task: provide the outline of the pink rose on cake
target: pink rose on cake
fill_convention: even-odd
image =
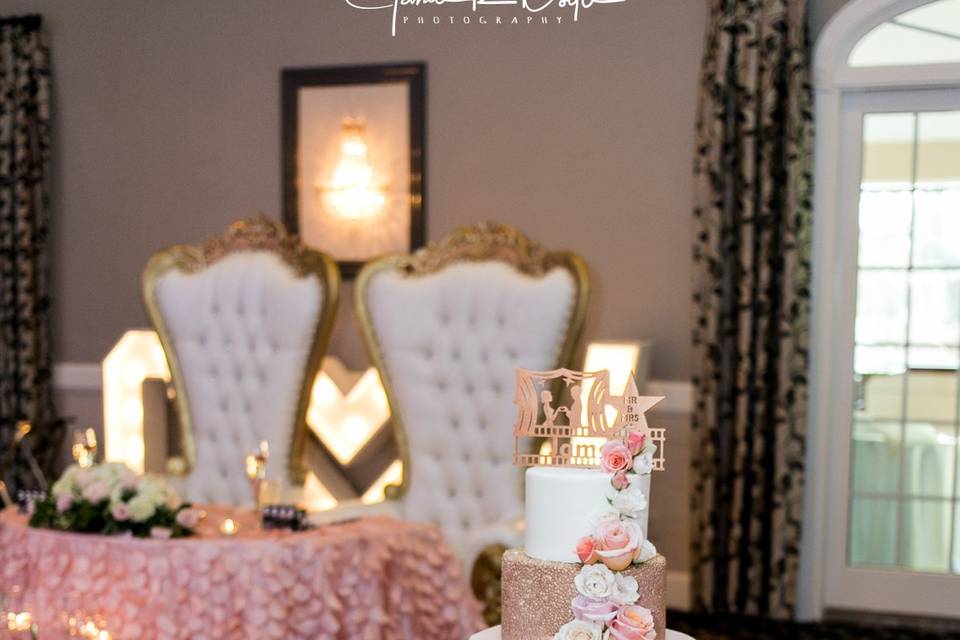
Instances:
[[[594,600],[580,595],[572,600],[571,606],[575,619],[583,621],[606,624],[615,618],[620,608],[614,602]]]
[[[638,455],[644,447],[646,438],[645,435],[635,431],[631,431],[627,435],[625,443],[632,456]]]
[[[601,624],[579,620],[574,620],[562,626],[554,637],[554,640],[603,640],[603,628]]]
[[[609,623],[608,640],[653,640],[656,636],[653,617],[650,610],[637,605],[630,605],[621,608],[615,619]]]
[[[604,445],[600,451],[601,459],[601,468],[607,473],[625,472],[631,469],[633,464],[633,456],[627,447],[623,442],[615,440],[611,440]]]
[[[639,556],[644,540],[643,533],[639,525],[631,521],[608,520],[601,521],[592,536],[596,546],[595,552],[597,559],[613,571],[623,571]]]
[[[629,477],[625,471],[619,471],[613,475],[611,479],[611,483],[616,490],[621,490],[625,489],[630,486],[630,481]]]

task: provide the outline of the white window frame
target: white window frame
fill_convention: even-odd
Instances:
[[[838,526],[835,504],[843,502],[842,527],[845,532],[853,385],[852,365],[857,247],[857,216],[841,216],[842,211],[858,211],[859,183],[854,190],[843,177],[859,175],[861,125],[847,121],[851,101],[879,91],[886,93],[875,105],[900,99],[892,93],[899,90],[914,101],[905,110],[924,110],[920,98],[927,90],[960,88],[960,63],[877,67],[851,67],[847,62],[854,46],[875,27],[895,16],[937,0],[852,0],[835,15],[817,41],[814,58],[814,77],[816,121],[813,244],[813,284],[806,490],[797,615],[800,620],[819,620],[827,607],[869,608],[869,603],[885,600],[880,593],[862,593],[855,599],[839,600],[835,585],[838,557],[845,567],[846,542],[841,550],[828,549],[828,526]],[[925,610],[913,606],[913,612],[935,615],[940,602],[934,602]],[[849,425],[841,431],[830,432],[831,425]],[[942,577],[943,582],[956,585],[956,578]],[[921,579],[936,581],[936,577],[925,575]]]

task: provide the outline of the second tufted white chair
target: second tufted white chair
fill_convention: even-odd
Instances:
[[[391,406],[404,470],[402,485],[393,491],[406,518],[438,523],[469,569],[482,549],[492,544],[519,546],[522,536],[519,525],[523,512],[522,470],[513,466],[514,379],[516,367],[543,370],[570,363],[582,328],[588,297],[588,274],[584,262],[573,253],[544,251],[512,226],[486,223],[457,230],[446,238],[410,256],[388,257],[367,265],[358,277],[355,304],[369,350],[383,380]]]
[[[267,478],[301,484],[305,476],[303,452],[308,436],[305,418],[311,386],[326,348],[338,300],[339,274],[335,264],[325,254],[306,248],[279,223],[263,216],[234,223],[225,234],[200,245],[178,245],[157,253],[149,260],[141,279],[147,312],[159,335],[170,367],[183,439],[182,447],[187,468],[183,484],[186,499],[200,503],[243,504],[254,500],[243,463],[248,450],[263,439],[271,446]]]

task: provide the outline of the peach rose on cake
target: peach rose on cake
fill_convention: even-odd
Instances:
[[[653,617],[650,610],[637,605],[629,605],[621,608],[616,618],[609,623],[608,636],[609,640],[653,640],[656,636]]]
[[[554,637],[554,640],[603,640],[603,630],[602,625],[596,623],[578,620],[574,620],[562,626]]]
[[[597,563],[596,544],[592,536],[586,536],[579,541],[576,548],[576,553],[581,563],[587,565]]]
[[[631,469],[633,464],[633,456],[625,444],[620,441],[613,440],[606,443],[602,448],[600,452],[601,462],[601,468],[607,473],[625,472]]]
[[[622,571],[631,565],[639,555],[644,541],[644,535],[639,525],[632,521],[604,520],[597,527],[592,537],[596,545],[595,553],[599,561],[612,571]]]

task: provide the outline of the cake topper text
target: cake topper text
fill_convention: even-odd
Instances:
[[[622,396],[610,395],[609,371],[579,372],[566,369],[539,371],[517,369],[515,404],[518,408],[514,431],[515,442],[514,463],[520,466],[554,466],[594,468],[600,465],[600,450],[606,440],[625,440],[628,433],[639,432],[655,444],[654,470],[662,470],[664,466],[665,429],[649,427],[644,413],[662,400],[663,396],[640,396],[632,373]],[[529,452],[530,439],[542,439],[545,445],[537,452]]]

